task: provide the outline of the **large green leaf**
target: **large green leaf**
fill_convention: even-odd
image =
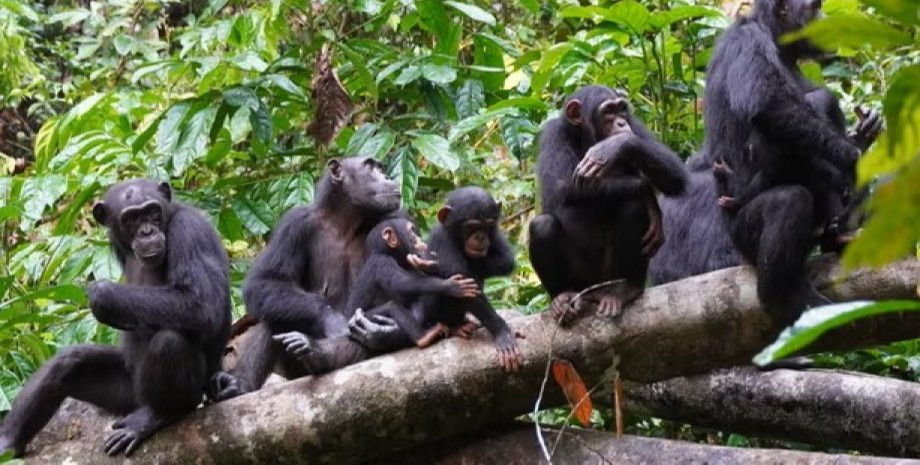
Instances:
[[[497,91],[503,88],[505,79],[503,55],[501,48],[488,38],[478,34],[473,37],[474,57],[474,64],[482,69],[473,73],[473,76],[481,80],[488,91]],[[484,71],[484,69],[492,69],[499,70],[499,72]]]
[[[833,329],[852,324],[859,324],[859,320],[867,319],[878,316],[909,311],[920,311],[920,301],[885,301],[876,303],[862,301],[830,305],[807,310],[793,326],[784,330],[777,340],[754,357],[754,362],[759,365],[764,365],[774,361],[798,354],[824,334]]]
[[[272,210],[264,200],[256,200],[240,197],[236,197],[232,203],[232,207],[236,215],[243,224],[253,235],[260,236],[269,232],[275,220]]]
[[[456,171],[460,165],[460,159],[450,149],[449,142],[441,136],[435,134],[425,133],[416,136],[411,142],[418,152],[430,162],[439,168],[451,171]]]
[[[458,10],[473,20],[485,23],[489,25],[495,25],[496,21],[494,16],[490,13],[477,6],[448,0],[444,2],[446,4]]]
[[[450,131],[448,138],[450,142],[454,142],[464,135],[496,119],[517,112],[512,108],[502,108],[497,110],[490,110],[483,113],[466,118],[456,123]]]
[[[211,127],[217,112],[216,107],[210,106],[202,109],[191,115],[188,120],[181,128],[181,135],[171,156],[173,171],[174,176],[181,176],[193,162],[205,156],[210,137]]]
[[[485,103],[484,87],[481,80],[474,79],[467,79],[457,92],[455,103],[455,107],[459,118],[466,118],[472,116],[478,113],[480,109],[484,107]]]
[[[920,25],[920,0],[862,0],[863,3],[873,7],[878,11],[896,20],[907,24]]]
[[[418,186],[419,171],[417,164],[416,155],[405,146],[399,148],[390,162],[388,171],[389,177],[399,183],[401,187],[402,203],[404,207],[414,206],[415,202],[415,196]]]
[[[540,95],[553,73],[556,69],[558,64],[562,59],[573,47],[573,43],[569,42],[564,42],[553,46],[543,52],[539,65],[531,80],[531,88],[534,96]]]
[[[913,43],[912,39],[906,34],[882,22],[862,14],[839,14],[821,19],[813,22],[800,31],[783,36],[782,41],[787,42],[803,38],[807,38],[816,45],[827,50],[833,50],[839,48],[850,48],[857,49],[868,45],[878,49],[884,49]]]

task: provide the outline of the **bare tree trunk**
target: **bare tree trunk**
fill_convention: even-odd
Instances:
[[[626,464],[665,465],[679,464],[684,465],[790,465],[824,464],[847,465],[907,465],[920,464],[920,460],[895,459],[839,454],[831,454],[774,449],[737,448],[697,444],[680,441],[630,436],[615,437],[613,433],[588,430],[568,429],[559,436],[558,430],[544,429],[543,435],[552,454],[552,463],[561,465],[570,464],[583,464],[622,465]],[[400,464],[460,465],[496,464],[509,465],[534,465],[547,463],[536,438],[534,427],[519,426],[447,441],[399,455],[377,463]]]
[[[414,349],[375,358],[321,377],[307,378],[275,386],[201,410],[155,436],[136,453],[133,464],[185,463],[193,458],[196,464],[257,464],[348,463],[377,458],[394,451],[493,425],[532,410],[550,357],[571,360],[588,384],[608,386],[617,360],[623,378],[650,382],[747,363],[753,354],[770,342],[776,331],[758,306],[753,273],[747,268],[732,268],[652,288],[616,321],[586,316],[571,328],[558,330],[548,313],[513,319],[510,326],[527,336],[519,342],[526,362],[523,371],[509,376],[500,369],[492,344],[482,330],[471,340],[447,340],[423,351]],[[823,290],[831,297],[842,300],[862,298],[904,298],[914,294],[920,270],[918,260],[906,260],[876,271],[860,271]],[[100,452],[102,431],[71,425],[70,441],[43,448],[29,463],[67,463],[71,465],[122,463],[120,459],[106,459]],[[900,339],[906,325],[920,325],[920,313],[913,313],[866,331],[845,332],[827,344],[840,349],[860,347],[869,342]],[[816,265],[821,283],[829,283],[837,268],[824,260]],[[561,395],[550,382],[542,407],[561,405]]]
[[[795,441],[889,455],[920,457],[920,384],[869,375],[818,370],[799,371],[781,370],[761,372],[752,367],[719,370],[714,373],[686,378],[678,378],[650,384],[626,386],[627,410],[667,419],[728,431],[761,436],[772,436]]]

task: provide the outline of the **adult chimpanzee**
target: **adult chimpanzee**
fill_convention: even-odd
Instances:
[[[457,274],[445,279],[424,273],[437,273],[437,262],[422,258],[428,248],[417,235],[415,225],[405,217],[383,219],[368,235],[367,246],[369,256],[353,287],[346,308],[361,311],[366,308],[369,316],[384,315],[395,321],[402,332],[401,343],[390,348],[394,350],[415,345],[420,348],[428,347],[442,337],[450,335],[450,328],[438,321],[434,325],[417,303],[424,294],[452,296],[458,298],[473,298],[482,294],[475,280]],[[347,335],[315,340],[297,330],[273,336],[275,340],[283,344],[287,352],[301,360],[309,374],[321,374],[365,360],[375,354]],[[439,313],[441,309],[430,309]]]
[[[436,268],[430,263],[418,263],[419,267],[438,274],[444,278],[460,275],[474,279],[478,289],[482,288],[485,279],[508,274],[513,270],[515,263],[510,247],[497,227],[501,208],[486,190],[478,187],[463,187],[450,192],[446,203],[438,212],[439,224],[434,227],[429,236],[430,256],[437,259]],[[470,312],[491,333],[497,349],[499,362],[507,372],[515,372],[521,368],[523,361],[515,340],[516,336],[483,295],[470,298],[427,293],[421,296],[420,301],[413,304],[412,314],[426,331],[443,324],[455,336],[468,338],[476,326],[465,317]],[[320,372],[366,359],[368,354],[353,356],[361,349],[354,344],[343,343],[344,339],[319,341],[313,345],[298,335],[289,335],[281,339],[292,353],[303,355],[306,366],[321,366]],[[387,349],[377,352],[386,352],[406,347],[408,340],[404,334],[399,339],[392,341]],[[343,355],[351,358],[343,361]]]
[[[334,158],[328,162],[326,175],[318,182],[314,204],[294,208],[282,218],[266,248],[257,258],[248,274],[243,290],[243,297],[249,314],[261,321],[251,328],[240,349],[240,356],[231,374],[222,376],[215,380],[217,396],[221,400],[260,388],[280,357],[282,374],[290,378],[304,375],[303,365],[294,358],[285,356],[272,339],[272,335],[296,330],[315,338],[338,336],[348,332],[347,322],[354,309],[345,308],[351,287],[364,262],[367,234],[381,219],[397,210],[401,199],[399,186],[384,175],[382,164],[370,157],[353,157],[340,160]],[[382,333],[362,331],[358,335],[365,344]],[[399,329],[393,323],[383,335],[390,335]],[[358,327],[380,329],[369,323]]]
[[[758,295],[778,323],[789,323],[805,306],[828,301],[805,279],[804,262],[814,242],[813,230],[826,230],[832,219],[823,204],[815,208],[814,197],[841,195],[836,189],[822,191],[821,180],[814,179],[823,170],[831,170],[831,175],[851,186],[855,161],[860,149],[853,141],[872,142],[882,123],[875,115],[862,120],[856,137],[850,141],[837,127],[840,118],[829,113],[840,106],[816,99],[810,106],[805,96],[816,89],[802,75],[795,62],[816,52],[804,39],[778,46],[778,38],[805,25],[819,13],[819,0],[758,0],[751,14],[738,20],[721,38],[709,66],[704,106],[707,129],[704,151],[689,164],[694,175],[688,198],[664,205],[669,238],[675,238],[653,265],[653,278],[657,283],[738,263],[731,242],[746,259],[758,268]],[[762,191],[728,217],[731,240],[715,231],[717,202],[713,181],[705,179],[714,163],[722,160],[735,170],[741,184],[752,183],[757,175],[766,176]]]
[[[149,436],[196,408],[202,400],[209,377],[217,371],[229,331],[231,315],[228,278],[229,262],[220,240],[214,229],[200,213],[171,199],[170,185],[142,179],[136,179],[116,184],[93,209],[94,219],[107,227],[112,248],[123,270],[126,284],[98,281],[89,288],[89,303],[96,320],[121,330],[121,348],[93,345],[74,346],[64,349],[37,372],[19,394],[0,431],[0,450],[11,449],[21,456],[28,442],[43,428],[65,398],[70,397],[92,403],[112,413],[125,416],[114,424],[115,431],[102,445],[108,455],[131,454]]]
[[[661,244],[660,214],[652,186],[667,195],[678,195],[683,192],[686,182],[686,173],[680,160],[671,150],[662,144],[631,114],[628,102],[623,94],[602,86],[586,86],[573,94],[564,105],[564,115],[546,123],[540,137],[540,152],[537,170],[540,183],[543,213],[530,224],[530,256],[535,270],[552,298],[552,310],[562,324],[567,324],[577,313],[572,301],[578,291],[605,281],[626,278],[625,286],[612,287],[599,298],[598,310],[601,315],[613,315],[642,292],[649,259]]]

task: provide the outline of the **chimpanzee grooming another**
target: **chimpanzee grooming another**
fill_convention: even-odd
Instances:
[[[460,298],[473,298],[482,295],[475,280],[457,274],[446,279],[426,275],[422,270],[437,273],[437,262],[421,258],[428,248],[417,234],[415,226],[410,220],[402,217],[384,219],[368,234],[367,243],[368,257],[354,285],[346,308],[360,310],[366,308],[369,316],[384,315],[396,322],[403,334],[401,343],[392,350],[414,346],[424,348],[451,334],[450,329],[439,321],[426,318],[418,303],[424,294],[442,295]],[[301,360],[309,374],[321,374],[359,362],[376,355],[346,335],[315,340],[297,330],[273,336],[275,340],[283,344],[287,352]],[[469,335],[461,330],[458,334]],[[430,309],[437,314],[439,309]]]
[[[530,255],[535,270],[552,298],[552,311],[561,324],[568,324],[578,312],[572,301],[577,292],[601,282],[625,278],[625,285],[614,287],[602,293],[598,305],[600,315],[616,315],[622,307],[640,295],[643,289],[649,259],[662,244],[661,217],[652,186],[667,195],[680,195],[684,190],[687,176],[680,159],[668,148],[659,142],[630,112],[628,101],[622,93],[602,86],[586,86],[573,94],[564,105],[564,115],[546,123],[540,135],[540,152],[537,169],[541,190],[543,212],[530,223]]]
[[[346,308],[349,291],[365,260],[366,239],[369,231],[383,218],[397,210],[401,199],[399,186],[385,176],[382,164],[370,157],[352,157],[340,160],[334,158],[327,163],[327,174],[318,182],[314,204],[294,208],[282,218],[266,248],[255,261],[244,284],[243,297],[249,314],[260,320],[240,348],[240,356],[231,374],[225,374],[215,379],[218,400],[233,397],[260,388],[280,357],[282,374],[289,378],[304,376],[303,364],[295,358],[288,357],[272,339],[272,335],[296,330],[314,338],[334,337],[348,333],[348,321],[355,309]],[[366,344],[379,336],[389,336],[400,329],[394,324],[386,328],[386,333],[378,332],[383,326],[357,321],[359,341]]]
[[[727,217],[730,235],[737,250],[758,270],[758,295],[776,321],[782,325],[793,321],[806,306],[828,302],[806,279],[804,263],[815,241],[813,230],[825,230],[832,219],[822,206],[814,207],[814,197],[840,195],[837,191],[821,191],[821,181],[813,179],[823,169],[833,170],[833,187],[841,183],[852,186],[852,175],[860,149],[835,127],[834,117],[827,116],[834,105],[815,101],[815,105],[826,107],[824,112],[815,110],[804,97],[816,88],[804,78],[797,66],[797,60],[814,54],[816,50],[804,40],[778,46],[777,40],[781,35],[799,29],[816,17],[820,7],[819,0],[758,0],[751,14],[738,20],[720,39],[708,68],[704,108],[707,131],[703,154],[691,163],[692,170],[703,171],[722,160],[734,170],[740,184],[750,184],[759,173],[768,180],[762,184],[764,189]],[[665,213],[678,215],[674,222],[666,218],[669,226],[674,225],[680,248],[667,250],[655,279],[659,281],[683,267],[688,259],[675,258],[672,254],[695,255],[688,260],[720,265],[720,261],[730,262],[724,239],[701,236],[699,226],[709,208],[717,209],[714,189],[703,186],[692,189],[692,198],[672,209],[666,205]],[[868,117],[861,123],[862,133],[857,139],[872,141],[881,124],[877,117]],[[697,218],[680,220],[682,214]]]
[[[121,347],[86,345],[65,348],[41,368],[27,383],[17,398],[0,431],[0,450],[12,449],[21,456],[30,440],[41,430],[67,397],[89,402],[111,413],[124,416],[113,425],[115,431],[103,444],[105,453],[130,455],[149,436],[196,408],[202,400],[209,377],[220,369],[220,361],[230,328],[229,262],[218,235],[205,217],[190,207],[172,201],[169,184],[142,179],[136,179],[116,184],[93,209],[94,219],[107,227],[112,248],[123,270],[126,284],[98,281],[89,288],[89,303],[96,320],[121,330]]]

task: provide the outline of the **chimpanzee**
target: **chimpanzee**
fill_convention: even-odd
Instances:
[[[805,96],[816,88],[802,76],[796,61],[817,52],[805,39],[782,45],[777,42],[781,35],[801,28],[817,15],[821,3],[817,0],[758,0],[751,14],[738,20],[720,39],[708,69],[704,108],[707,131],[703,153],[691,160],[692,186],[686,198],[664,203],[665,221],[670,227],[666,237],[675,239],[652,264],[653,279],[658,283],[739,263],[731,244],[758,269],[758,294],[770,313],[781,324],[793,320],[806,305],[827,302],[806,279],[803,264],[814,242],[813,230],[826,228],[831,219],[822,206],[814,207],[815,189],[821,203],[820,181],[813,179],[821,165],[852,185],[852,174],[859,151],[877,135],[881,122],[876,115],[862,118],[855,137],[851,140],[836,128],[838,117],[829,114],[840,106],[829,101],[808,103]],[[763,190],[727,217],[731,240],[715,231],[717,221],[715,183],[708,171],[721,159],[734,170],[740,184],[750,183],[761,172],[769,178],[761,184]]]
[[[279,356],[284,354],[272,339],[272,335],[296,330],[314,338],[339,336],[348,333],[348,321],[355,309],[346,308],[349,291],[364,262],[367,233],[382,219],[398,209],[401,199],[400,187],[384,174],[382,164],[370,157],[351,157],[344,159],[332,159],[327,164],[327,172],[317,185],[314,204],[293,208],[282,218],[266,248],[255,261],[247,276],[243,289],[243,295],[248,314],[262,321],[251,329],[240,348],[240,357],[231,372],[214,379],[218,399],[230,398],[259,388],[271,372]],[[380,319],[357,326],[363,330],[355,336],[366,345],[380,335],[391,335],[399,329],[394,323],[385,333],[374,332],[383,326],[373,324]],[[281,373],[290,378],[304,375],[303,364],[293,357],[281,356]]]
[[[90,308],[98,321],[120,330],[121,347],[86,345],[65,348],[41,368],[24,386],[0,430],[0,450],[12,449],[21,456],[27,444],[44,426],[67,396],[88,402],[123,417],[114,424],[115,432],[104,441],[103,448],[108,455],[131,454],[149,436],[195,409],[202,400],[209,377],[217,371],[230,328],[229,261],[218,235],[205,217],[192,208],[173,201],[169,184],[134,178],[109,188],[104,200],[93,207],[93,217],[107,228],[112,248],[125,276],[125,285],[97,280],[88,290]]]
[[[483,188],[470,186],[457,189],[448,194],[447,202],[438,212],[439,224],[434,227],[429,236],[429,256],[437,259],[436,267],[427,261],[415,265],[430,273],[435,271],[444,278],[460,275],[474,279],[478,289],[482,289],[485,278],[510,274],[515,265],[510,246],[497,228],[501,207]],[[470,298],[426,293],[412,305],[412,314],[426,330],[442,326],[454,336],[469,338],[478,325],[468,320],[466,314],[471,313],[490,332],[495,342],[500,364],[508,372],[516,372],[522,367],[523,359],[517,347],[516,336],[483,295]],[[301,355],[306,366],[321,366],[321,372],[366,359],[369,355],[360,353],[359,345],[345,343],[343,338],[318,341],[314,344],[295,334],[281,338],[291,354]],[[390,339],[388,348],[376,352],[387,352],[406,347],[409,341],[404,334],[395,340]]]
[[[367,245],[369,256],[353,287],[346,308],[361,311],[368,309],[368,316],[385,315],[395,321],[402,332],[402,344],[394,345],[393,350],[415,345],[420,348],[428,347],[439,339],[450,335],[450,327],[426,317],[416,303],[426,294],[451,296],[458,298],[472,298],[482,295],[476,281],[458,274],[446,279],[425,274],[438,272],[437,262],[423,258],[428,246],[417,235],[415,224],[401,216],[383,220],[368,234]],[[302,361],[308,373],[321,374],[367,359],[375,354],[346,335],[315,340],[297,330],[273,336],[275,340],[283,344],[288,353]],[[441,309],[430,309],[436,313]]]
[[[680,159],[668,148],[661,144],[631,113],[624,93],[601,86],[591,85],[578,90],[566,102],[563,115],[545,124],[540,137],[540,152],[537,169],[540,183],[543,212],[530,223],[530,256],[535,270],[552,298],[552,311],[561,324],[568,324],[578,311],[572,301],[576,293],[588,287],[605,281],[625,278],[625,285],[609,288],[599,299],[598,312],[603,315],[614,315],[642,293],[649,259],[661,244],[660,213],[652,186],[668,196],[682,194],[688,178]]]

